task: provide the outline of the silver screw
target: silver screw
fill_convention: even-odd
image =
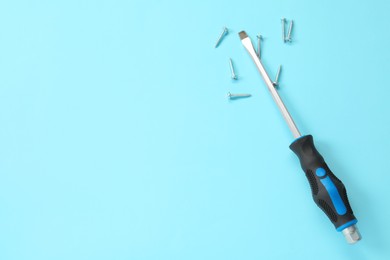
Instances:
[[[275,79],[275,80],[276,81],[272,82],[274,86],[274,87],[278,86],[279,82],[278,83],[280,74],[282,66],[283,65],[280,65],[277,72]]]
[[[285,29],[285,25],[286,19],[284,18],[281,19],[282,25],[282,36],[283,42],[286,42]]]
[[[259,35],[257,35],[257,55],[259,58],[260,60],[261,56],[261,43],[262,37],[259,33]]]
[[[228,33],[228,29],[225,27],[224,27],[222,32],[217,41],[215,45],[215,48],[217,48],[220,43],[225,35]]]
[[[235,80],[237,79],[237,77],[234,70],[233,63],[231,58],[229,58],[229,62],[231,73],[231,78]]]
[[[292,41],[291,37],[293,25],[293,20],[290,21],[289,29],[287,39],[290,43]]]
[[[227,96],[229,99],[244,98],[251,97],[251,94],[233,94],[229,92],[228,91]]]

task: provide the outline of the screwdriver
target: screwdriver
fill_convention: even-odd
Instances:
[[[329,168],[321,155],[317,150],[314,144],[312,135],[301,135],[291,116],[279,95],[258,56],[257,56],[252,43],[245,31],[240,31],[239,36],[243,45],[253,60],[273,98],[289,127],[295,139],[291,144],[290,148],[298,157],[302,168],[310,184],[313,199],[317,205],[327,216],[334,225],[338,232],[342,232],[349,244],[353,244],[357,242],[362,238],[356,225],[357,221],[354,215],[349,202],[344,184],[335,176]]]

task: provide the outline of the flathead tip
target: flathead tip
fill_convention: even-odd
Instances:
[[[247,33],[245,31],[241,31],[240,33],[239,31],[239,36],[241,40],[242,40],[248,37]]]

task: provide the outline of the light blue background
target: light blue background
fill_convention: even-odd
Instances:
[[[0,9],[0,260],[40,259],[198,259],[390,259],[389,158],[390,107],[389,48],[389,1],[263,1],[191,1],[1,1]],[[273,76],[279,64],[283,65],[280,93],[302,132],[313,134],[319,149],[333,170],[345,183],[364,238],[359,244],[350,247],[313,202],[308,184],[293,153],[288,148],[292,137],[251,60],[236,35],[243,28],[254,40],[257,33],[264,34],[262,61]],[[295,21],[292,45],[282,44],[280,19],[282,15]],[[229,102],[225,96],[228,91],[253,94],[253,98]],[[215,42],[225,24],[232,31],[215,50]],[[229,56],[234,60],[239,80],[231,82],[228,62]]]

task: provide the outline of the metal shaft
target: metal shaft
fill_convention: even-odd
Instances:
[[[265,82],[267,87],[271,94],[274,100],[282,114],[292,133],[295,139],[301,136],[301,134],[287,109],[274,86],[270,78],[260,60],[257,56],[252,43],[249,37],[242,37],[241,33],[246,35],[245,31],[240,33],[241,40],[244,46],[247,50],[252,58],[254,62]]]
[[[261,41],[262,37],[261,35],[257,35],[257,55],[259,58],[260,60],[261,56]]]

